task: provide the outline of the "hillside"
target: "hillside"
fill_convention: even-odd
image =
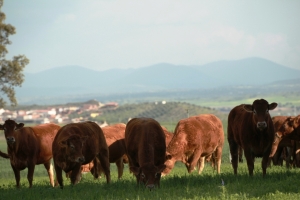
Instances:
[[[200,114],[214,114],[219,117],[223,121],[225,121],[227,117],[227,114],[211,108],[198,106],[193,104],[176,102],[167,102],[164,104],[161,102],[155,102],[157,103],[152,102],[152,103],[127,104],[121,106],[114,110],[104,110],[101,115],[92,120],[104,122],[105,121],[110,124],[119,123],[119,122],[126,123],[130,118],[139,117],[146,117],[153,118],[162,124],[174,128],[178,121],[189,116],[192,116]]]
[[[95,96],[103,96],[104,98],[108,96],[129,96],[144,93],[164,93],[196,90],[200,90],[208,92],[225,88],[231,90],[240,86],[255,87],[259,89],[276,82],[283,81],[297,80],[295,83],[299,85],[300,77],[300,70],[292,69],[261,58],[248,58],[248,59],[225,61],[220,61],[197,66],[177,65],[162,63],[136,69],[114,69],[103,71],[98,71],[92,70],[79,66],[69,66],[59,67],[36,73],[25,73],[25,80],[21,88],[16,88],[16,96],[20,104],[43,104],[50,103],[54,104],[69,101],[84,101]],[[275,87],[281,90],[281,87]]]

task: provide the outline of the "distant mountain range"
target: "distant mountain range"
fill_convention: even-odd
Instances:
[[[175,65],[166,63],[162,63],[135,69],[112,69],[104,71],[97,71],[78,66],[67,66],[54,68],[37,73],[25,73],[25,80],[21,87],[16,89],[17,98],[19,103],[42,103],[46,98],[57,99],[83,97],[87,95],[105,95],[128,94],[169,91],[190,90],[202,89],[207,90],[219,88],[242,86],[251,86],[260,87],[273,85],[292,84],[300,84],[300,70],[292,69],[275,63],[266,59],[256,58],[248,58],[240,60],[214,62],[203,65]]]

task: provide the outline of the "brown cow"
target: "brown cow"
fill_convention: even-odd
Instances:
[[[165,175],[169,174],[173,167],[176,161],[182,161],[186,166],[189,174],[193,171],[199,159],[201,159],[201,164],[200,169],[203,169],[204,161],[205,157],[209,156],[215,152],[215,157],[217,168],[217,172],[220,173],[220,169],[222,152],[224,141],[224,133],[222,123],[220,119],[215,116],[211,114],[202,114],[197,116],[193,116],[179,121],[175,129],[173,138],[169,144],[167,148],[167,157],[168,159],[165,163],[167,167],[163,172],[164,176]]]
[[[100,172],[100,168],[98,164],[97,159],[99,159],[101,167],[106,175],[106,180],[108,184],[110,181],[110,171],[109,154],[107,144],[102,130],[96,123],[87,121],[88,122],[75,123],[71,123],[64,126],[59,130],[54,140],[52,145],[53,153],[53,158],[56,174],[57,180],[61,188],[63,188],[62,169],[66,172],[72,171],[70,175],[71,182],[73,185],[78,183],[81,178],[81,166],[89,163],[94,160],[94,172],[93,174],[95,178],[98,178]]]
[[[232,166],[234,170],[234,174],[237,174],[238,160],[238,147],[240,146],[243,148],[245,157],[246,158],[249,174],[251,176],[253,175],[254,163],[255,157],[263,157],[262,162],[263,176],[265,176],[272,145],[272,142],[274,138],[274,126],[270,116],[269,111],[274,109],[277,107],[277,103],[273,103],[269,104],[266,100],[262,99],[258,100],[257,98],[252,104],[242,104],[233,108],[230,112],[228,116],[228,121],[227,134],[232,160]]]
[[[274,165],[282,165],[283,160],[287,161],[286,162],[286,167],[290,167],[290,166],[295,158],[295,151],[297,150],[294,150],[296,143],[295,145],[295,141],[290,139],[284,138],[285,139],[281,140],[275,153],[272,159]],[[274,134],[278,131],[286,119],[290,117],[288,116],[273,116],[272,119],[274,126]],[[293,160],[291,159],[293,156]]]
[[[164,132],[166,140],[166,146],[168,146],[168,145],[172,139],[174,135],[174,134],[169,131],[168,131],[166,127],[162,126],[162,128]]]
[[[35,167],[35,165],[44,164],[49,176],[51,186],[54,186],[53,169],[51,162],[52,154],[52,143],[60,127],[55,124],[46,124],[30,127],[22,127],[25,125],[22,123],[17,123],[13,120],[7,119],[3,125],[0,125],[0,130],[4,130],[4,132],[7,144],[7,151],[10,159],[11,165],[15,175],[16,185],[18,187],[20,187],[20,171],[28,168],[27,178],[29,182],[29,187],[32,187],[33,176]]]
[[[127,155],[129,159],[129,167],[131,172],[136,176],[137,184],[142,183],[151,190],[160,185],[161,172],[167,167],[164,165],[166,152],[166,148],[165,135],[163,130],[159,123],[155,120],[150,118],[132,118],[128,123],[126,127],[125,134],[125,143],[126,147]]]
[[[120,123],[112,125],[103,127],[102,129],[104,133],[109,150],[109,162],[112,163],[116,163],[118,171],[118,176],[119,180],[122,177],[123,173],[124,165],[123,160],[128,156],[124,155],[126,154],[125,139],[124,141],[125,136],[125,132],[126,124]]]
[[[283,123],[275,134],[274,140],[270,157],[273,157],[277,149],[279,144],[282,140],[287,139],[293,140],[300,141],[300,115],[299,115],[295,117],[288,117]]]
[[[119,179],[123,176],[124,163],[128,163],[128,159],[126,154],[125,141],[124,142],[126,124],[122,123],[118,123],[118,124],[111,125],[103,127],[102,128],[108,147],[109,151],[109,162],[112,163],[116,163],[116,164],[118,171],[118,179]],[[81,172],[84,173],[91,172],[93,175],[94,171],[93,165],[94,167],[93,160],[92,162],[81,166]],[[67,178],[68,178],[71,171],[67,174]],[[102,171],[100,167],[101,173],[98,175],[101,175]]]

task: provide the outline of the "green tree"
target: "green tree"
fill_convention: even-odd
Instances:
[[[0,108],[4,107],[8,100],[12,106],[17,106],[17,101],[15,95],[15,90],[14,90],[16,86],[21,86],[24,80],[23,70],[25,66],[30,62],[24,55],[15,56],[10,60],[5,59],[5,57],[8,52],[6,46],[10,44],[9,36],[16,33],[15,27],[9,24],[5,24],[6,15],[2,12],[3,0],[0,0],[0,95],[1,93],[0,100]]]

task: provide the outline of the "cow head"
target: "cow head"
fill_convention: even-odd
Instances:
[[[171,154],[167,152],[166,155],[166,159],[165,163],[166,167],[163,171],[162,174],[162,176],[168,175],[174,167],[176,161],[174,158],[173,160]]]
[[[243,108],[248,112],[254,113],[253,114],[253,120],[256,125],[257,128],[261,131],[267,128],[268,121],[270,120],[269,110],[272,110],[276,108],[277,107],[277,103],[273,103],[269,104],[266,100],[262,99],[258,100],[258,99],[254,101],[252,105],[248,104],[245,104]]]
[[[74,162],[80,163],[84,163],[85,162],[85,158],[82,153],[84,144],[87,138],[88,137],[81,137],[78,135],[72,135],[65,140],[64,140],[59,143],[62,148],[65,148],[66,152],[66,155],[69,161]]]
[[[300,130],[299,132],[300,126],[299,128],[300,122],[300,115],[296,116],[298,117],[288,117],[283,123],[275,134],[274,141],[272,147],[271,154],[270,152],[270,157],[273,157],[277,149],[278,145],[283,138],[287,138],[295,140],[300,140]]]
[[[0,125],[0,130],[4,130],[5,137],[8,145],[14,144],[16,140],[15,131],[22,128],[25,125],[22,123],[17,124],[14,120],[7,119],[9,120],[6,120],[4,124],[2,125]]]
[[[147,188],[151,190],[155,188],[155,186],[159,185],[160,180],[161,176],[161,172],[165,169],[166,166],[164,164],[157,166],[154,165],[150,163],[148,163],[140,167],[131,166],[130,169],[131,172],[136,176],[138,183],[143,183],[146,187]]]

